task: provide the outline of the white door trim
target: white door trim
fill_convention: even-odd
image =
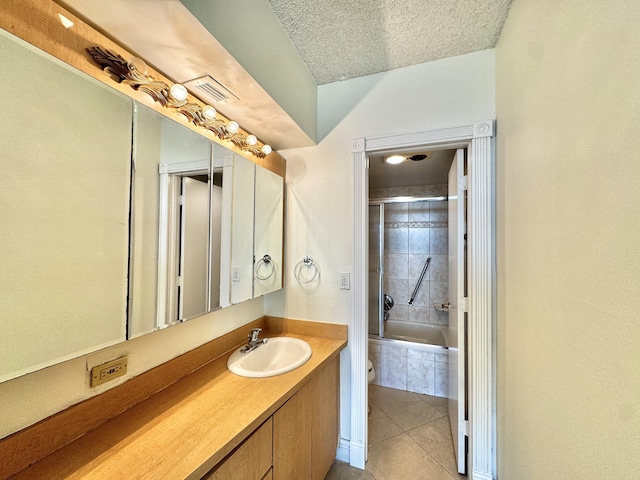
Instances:
[[[351,146],[354,184],[353,218],[354,222],[353,264],[353,322],[349,329],[349,345],[351,360],[351,428],[349,444],[349,461],[352,466],[364,469],[367,452],[367,376],[368,280],[367,271],[368,253],[366,248],[368,231],[368,154],[419,147],[467,148],[469,157],[468,169],[469,181],[468,249],[469,265],[469,393],[469,477],[474,480],[487,480],[495,478],[495,387],[494,364],[495,275],[494,162],[493,119],[468,125],[399,135],[354,139]]]

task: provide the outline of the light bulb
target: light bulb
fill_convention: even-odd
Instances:
[[[146,76],[148,72],[148,68],[145,62],[140,58],[136,57],[132,57],[127,63],[128,68],[133,71],[137,71]]]
[[[272,148],[270,145],[264,144],[261,150],[263,154],[268,155],[272,152]]]
[[[398,164],[404,161],[405,159],[405,157],[400,155],[394,155],[387,158],[385,159],[386,163],[393,164]]]
[[[257,144],[257,137],[254,135],[248,135],[246,139],[246,144],[250,146],[253,146]]]
[[[203,108],[203,115],[206,120],[210,121],[215,119],[217,113],[214,107],[208,105]]]
[[[188,93],[187,88],[180,84],[174,84],[170,89],[170,94],[173,99],[177,101],[184,101],[188,98]]]
[[[234,121],[230,121],[227,125],[226,128],[227,132],[233,134],[237,133],[239,129],[239,125],[238,123]]]

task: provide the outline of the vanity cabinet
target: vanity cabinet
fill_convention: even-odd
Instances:
[[[212,470],[204,476],[202,480],[228,480],[232,479],[253,480],[301,480],[305,479],[318,480],[324,479],[335,458],[338,439],[339,391],[339,364],[338,357],[334,357],[329,363],[230,454]]]
[[[282,406],[273,416],[273,443],[274,447],[273,464],[274,480],[299,479],[323,480],[335,459],[338,439],[339,393],[338,389],[339,379],[339,364],[337,356],[330,362],[308,383]]]

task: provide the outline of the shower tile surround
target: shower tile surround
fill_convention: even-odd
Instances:
[[[398,203],[385,205],[384,244],[384,291],[393,297],[395,304],[390,313],[390,319],[424,324],[448,325],[448,312],[440,312],[433,307],[434,303],[448,303],[448,202]],[[369,340],[369,357],[376,371],[376,377],[372,384],[445,398],[448,394],[448,350],[437,351],[419,344],[390,344],[383,341]],[[370,190],[370,198],[402,196],[438,196],[447,194],[447,184],[424,186],[389,188]],[[407,305],[428,256],[432,259],[429,268],[412,306]]]
[[[437,310],[432,306],[436,303],[448,303],[448,202],[397,203],[385,205],[384,244],[384,292],[393,297],[395,305],[390,311],[390,319],[425,324],[448,325],[448,313]],[[389,188],[370,190],[370,198],[402,196],[435,196],[447,194],[447,185],[420,186]],[[412,306],[407,305],[428,257],[431,257],[431,263]]]

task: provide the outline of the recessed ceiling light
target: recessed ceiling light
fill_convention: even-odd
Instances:
[[[392,155],[394,156],[387,157],[385,160],[386,163],[393,164],[398,164],[404,161],[405,159],[405,157],[400,155]]]

